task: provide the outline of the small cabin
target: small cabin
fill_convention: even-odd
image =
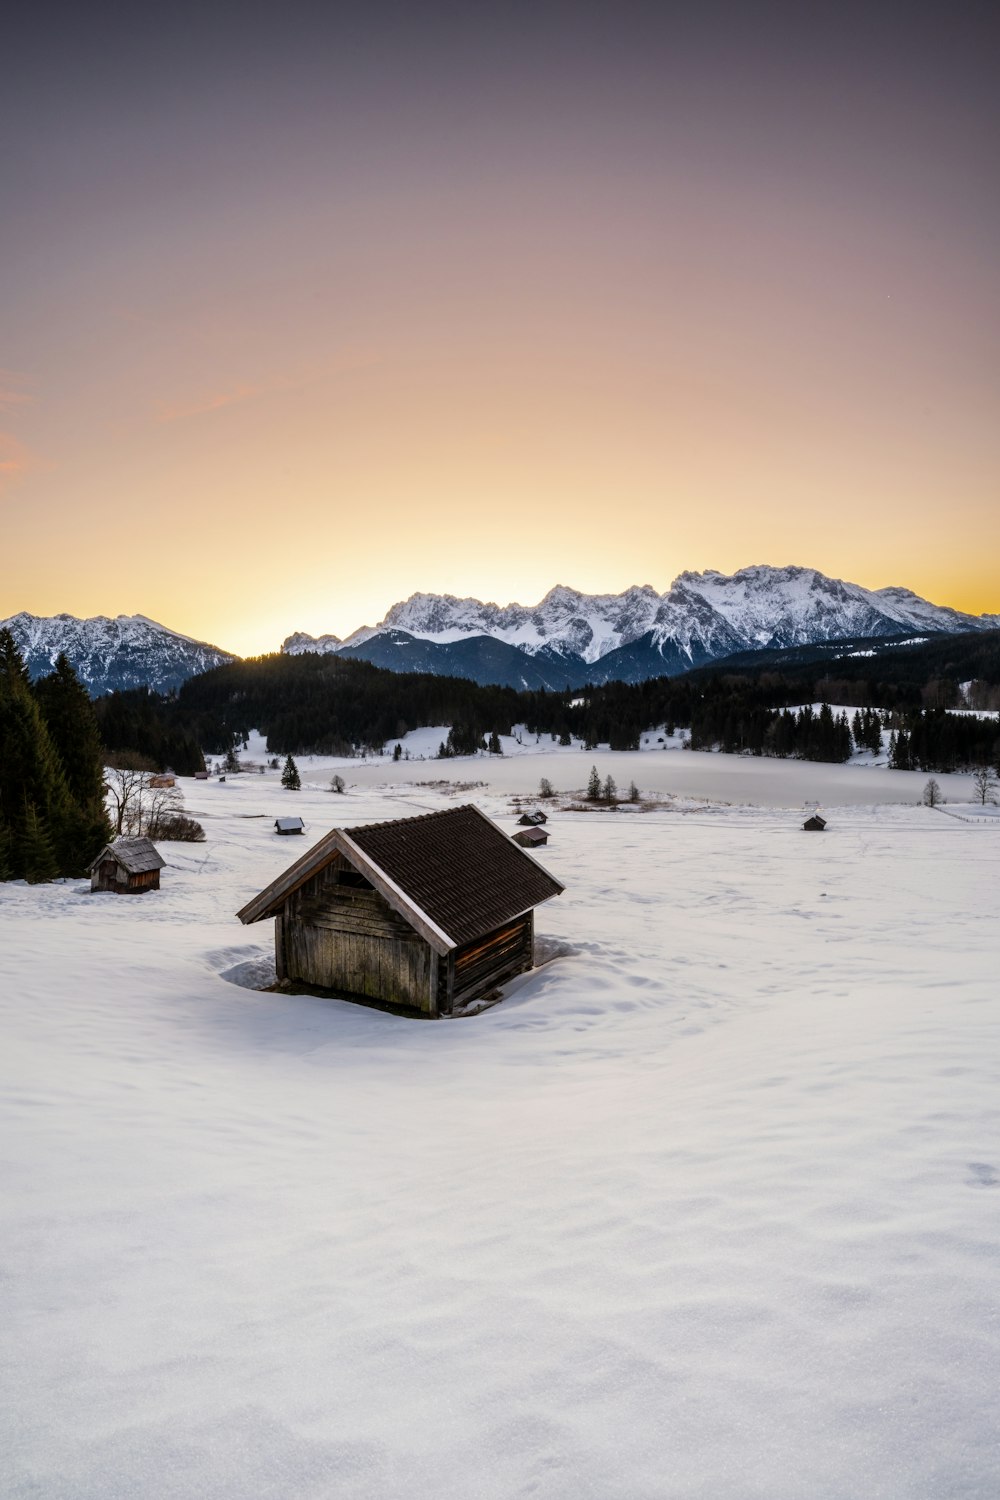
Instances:
[[[412,818],[333,830],[237,913],[244,925],[273,917],[278,978],[390,1008],[432,1016],[452,1014],[534,965],[534,907],[560,893],[564,887],[476,806],[466,805]]]
[[[149,838],[118,836],[105,846],[88,868],[91,879],[91,890],[124,894],[139,894],[160,888],[160,871],[166,863]]]
[[[304,823],[301,817],[281,816],[274,820],[275,833],[282,835],[304,834]]]
[[[804,823],[802,828],[806,831],[823,831],[826,826],[826,820],[817,813],[810,816]]]
[[[547,815],[538,809],[530,812],[526,812],[521,815],[518,820],[518,824],[529,827],[544,825],[547,821]]]
[[[208,781],[210,773],[206,770],[201,770],[194,773],[194,779],[204,781]]]
[[[176,784],[176,777],[174,772],[168,768],[168,769],[162,772],[151,775],[148,784],[150,788],[159,789],[173,788]]]
[[[536,848],[546,845],[549,837],[548,832],[541,828],[532,826],[519,831],[511,836],[514,843],[524,848]]]

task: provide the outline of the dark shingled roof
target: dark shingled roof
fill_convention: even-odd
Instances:
[[[471,804],[417,817],[345,829],[346,836],[392,880],[409,899],[459,946],[487,933],[563,890],[563,886],[514,844],[500,828]]]
[[[109,854],[130,874],[138,874],[158,870],[165,866],[165,861],[148,838],[138,837],[118,836],[104,847],[88,868],[88,874]]]

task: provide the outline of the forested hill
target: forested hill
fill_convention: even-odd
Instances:
[[[175,770],[200,761],[197,746],[219,755],[258,728],[274,753],[350,754],[390,747],[411,729],[432,725],[450,726],[448,750],[469,753],[495,733],[506,734],[515,723],[525,725],[529,733],[621,749],[636,748],[642,730],[662,724],[691,730],[691,744],[776,754],[803,753],[801,744],[776,717],[788,705],[815,702],[889,710],[895,727],[911,732],[917,717],[938,715],[962,702],[961,685],[972,682],[971,702],[981,709],[1000,711],[1000,631],[932,639],[922,644],[842,643],[837,659],[775,661],[775,653],[763,653],[757,670],[712,667],[678,678],[659,678],[636,684],[616,682],[569,692],[520,691],[427,674],[400,674],[339,656],[279,654],[223,665],[186,682],[175,695],[161,697],[144,690],[110,695],[95,705],[107,749],[133,749],[162,761],[173,755]],[[997,727],[990,719],[974,744],[972,723],[948,755],[977,758],[991,750]]]

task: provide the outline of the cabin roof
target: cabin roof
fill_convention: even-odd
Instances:
[[[546,830],[536,826],[518,830],[512,837],[514,841],[523,847],[540,846],[546,844],[549,836]]]
[[[442,955],[489,932],[562,891],[564,887],[477,808],[470,804],[416,817],[332,831],[237,914],[244,923],[255,922],[278,912],[292,893],[341,854],[360,870],[391,904]]]
[[[301,817],[293,816],[280,816],[274,820],[274,827],[284,830],[299,829],[305,828]]]
[[[139,874],[161,869],[166,863],[149,838],[141,837],[118,836],[103,847],[100,852],[88,867],[88,874],[109,855],[130,874]]]

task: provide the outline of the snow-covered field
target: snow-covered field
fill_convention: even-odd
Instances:
[[[0,1494],[30,1500],[396,1500],[689,1500],[996,1500],[1000,1470],[1000,986],[996,977],[1000,826],[867,799],[917,794],[924,778],[872,770],[653,752],[640,757],[546,755],[349,768],[347,796],[327,794],[328,763],[303,763],[304,791],[283,793],[274,774],[183,786],[209,837],[203,846],[167,846],[162,892],[132,899],[86,894],[82,885],[0,886],[0,1003],[3,1009],[2,1206],[4,1436],[0,1440]],[[510,795],[549,774],[561,789],[582,785],[591,759],[620,782],[688,796],[651,811],[554,812],[543,860],[568,888],[536,916],[546,964],[512,984],[502,1005],[465,1021],[409,1021],[344,1003],[255,992],[270,963],[270,925],[242,929],[232,913],[328,827],[441,808],[457,794],[420,780],[489,780],[461,796],[513,827]],[[817,837],[799,829],[803,800],[822,800],[830,829]],[[278,812],[304,815],[307,839],[276,839],[269,822]]]

